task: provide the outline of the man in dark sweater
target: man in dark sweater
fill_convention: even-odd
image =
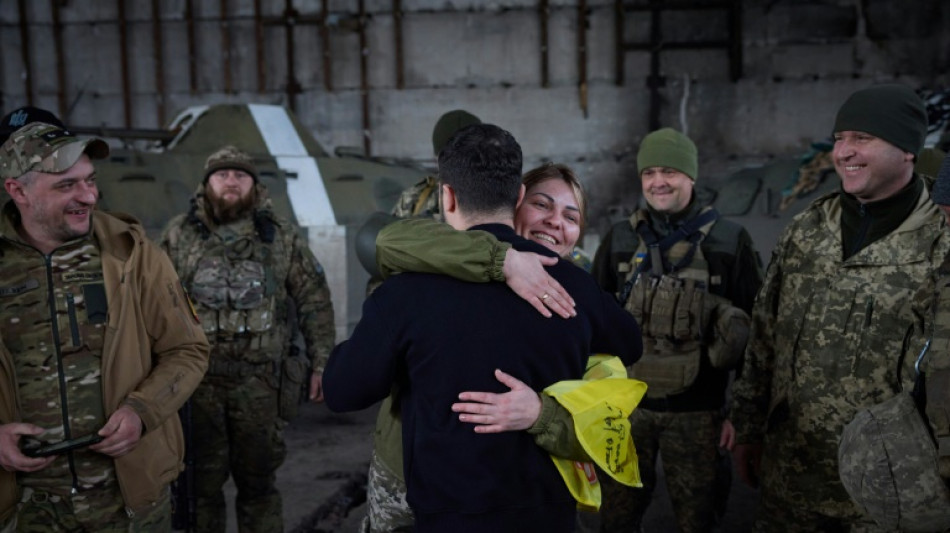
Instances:
[[[577,316],[569,319],[544,317],[502,284],[471,284],[440,275],[407,273],[390,278],[364,303],[362,319],[349,340],[337,346],[330,358],[324,381],[326,402],[332,411],[364,409],[387,396],[395,385],[399,388],[408,500],[416,515],[416,531],[492,532],[523,531],[569,532],[574,528],[575,503],[550,457],[524,431],[477,435],[450,410],[460,392],[470,390],[506,392],[494,376],[494,369],[501,369],[538,391],[558,381],[581,378],[590,353],[611,353],[630,364],[640,357],[641,341],[636,323],[581,270],[562,260],[547,269],[575,300]],[[519,249],[554,257],[548,249],[517,236],[513,228],[513,211],[522,198],[520,146],[509,133],[493,125],[479,124],[458,131],[439,156],[440,193],[446,221],[457,229],[484,230]]]

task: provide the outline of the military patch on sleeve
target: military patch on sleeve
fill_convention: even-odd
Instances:
[[[19,284],[11,286],[0,287],[0,297],[20,295],[25,292],[39,288],[40,285],[38,280],[31,278]]]

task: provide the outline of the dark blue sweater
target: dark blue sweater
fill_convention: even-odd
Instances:
[[[362,318],[349,340],[338,345],[331,355],[323,379],[326,402],[332,411],[347,411],[365,408],[389,395],[394,383],[399,384],[403,426],[404,466],[409,502],[417,517],[416,531],[526,531],[525,524],[533,524],[531,531],[572,531],[575,504],[552,461],[525,431],[477,435],[470,424],[460,423],[450,408],[462,391],[507,392],[493,376],[494,368],[502,369],[538,391],[557,381],[581,378],[590,353],[609,353],[621,357],[628,366],[639,358],[641,351],[640,330],[630,314],[622,310],[585,272],[563,260],[547,269],[577,301],[577,318],[545,318],[501,283],[470,283],[439,275],[405,273],[388,279],[364,304]],[[492,224],[471,228],[488,231],[519,249],[553,256],[546,248],[517,236],[510,226]]]

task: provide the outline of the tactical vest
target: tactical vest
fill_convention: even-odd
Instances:
[[[631,261],[619,267],[629,273],[619,301],[635,317],[642,330],[644,348],[642,358],[628,370],[630,377],[647,382],[649,387],[647,395],[653,399],[684,392],[698,377],[704,345],[708,340],[716,308],[724,304],[732,306],[729,301],[709,292],[710,286],[721,284],[720,278],[710,276],[709,267],[700,245],[718,219],[718,213],[708,206],[679,230],[661,241],[650,227],[646,212],[640,209],[631,216],[630,222],[639,237],[638,248]]]
[[[286,255],[282,239],[271,230],[268,240],[256,225],[247,224],[241,228],[249,230],[227,240],[216,233],[211,233],[205,238],[193,239],[184,253],[184,257],[197,258],[197,262],[189,261],[190,272],[182,272],[188,281],[190,294],[197,306],[197,311],[205,332],[212,343],[214,354],[249,363],[260,363],[279,360],[284,350],[284,341],[281,323],[286,320],[286,311],[276,302],[277,282],[286,278],[287,265],[275,260]]]

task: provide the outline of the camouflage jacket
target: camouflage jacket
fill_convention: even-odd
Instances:
[[[915,376],[912,365],[916,362],[923,349],[928,347],[918,367],[925,378],[926,410],[931,427],[937,440],[940,457],[940,475],[950,482],[950,256],[947,256],[940,267],[928,277],[908,306],[910,324],[903,354],[904,369],[911,377]]]
[[[427,176],[423,180],[404,190],[401,194],[391,213],[393,215],[401,218],[420,217],[431,217],[442,221],[439,202],[439,190],[438,179],[432,176]]]
[[[201,380],[207,365],[208,343],[187,302],[176,273],[167,258],[146,236],[144,229],[138,223],[95,211],[93,218],[93,236],[100,249],[104,287],[108,304],[107,323],[101,358],[102,403],[107,417],[123,404],[132,407],[143,421],[145,433],[133,451],[114,460],[116,474],[127,509],[132,512],[158,501],[181,470],[184,453],[182,430],[176,413]],[[12,356],[4,344],[0,341],[0,424],[20,420],[21,399],[17,397]],[[17,501],[16,474],[3,471],[0,475],[0,522],[11,515]],[[0,250],[19,245],[12,220],[5,216],[0,225]],[[43,264],[46,258],[37,250],[34,260]]]
[[[897,387],[900,358],[907,322],[902,309],[950,249],[950,240],[944,234],[943,217],[924,188],[912,212],[898,228],[843,261],[841,234],[842,207],[839,192],[818,199],[788,225],[775,248],[752,314],[752,329],[741,375],[734,384],[730,417],[737,431],[737,443],[758,442],[781,426],[796,436],[795,441],[782,444],[787,453],[773,459],[789,494],[814,503],[811,510],[833,514],[851,504],[837,476],[837,450],[840,433],[859,408],[875,404],[892,396]],[[905,388],[909,383],[908,372],[902,373]]]
[[[307,353],[315,372],[322,372],[331,349],[335,343],[334,313],[324,270],[294,225],[274,214],[264,186],[257,185],[258,202],[251,217],[223,226],[216,224],[209,211],[201,185],[193,198],[191,210],[172,219],[162,233],[160,244],[167,252],[189,291],[194,287],[196,270],[204,259],[226,256],[236,234],[239,241],[251,241],[247,254],[264,266],[263,298],[273,302],[274,312],[265,334],[274,342],[259,354],[251,350],[236,350],[241,357],[272,357],[287,354],[292,338],[290,318],[290,303],[295,305],[297,321],[307,346]],[[206,331],[212,344],[212,353],[216,355],[230,351],[215,336]],[[231,295],[223,306],[232,310],[238,308]],[[201,302],[196,302],[200,314],[207,309]]]

